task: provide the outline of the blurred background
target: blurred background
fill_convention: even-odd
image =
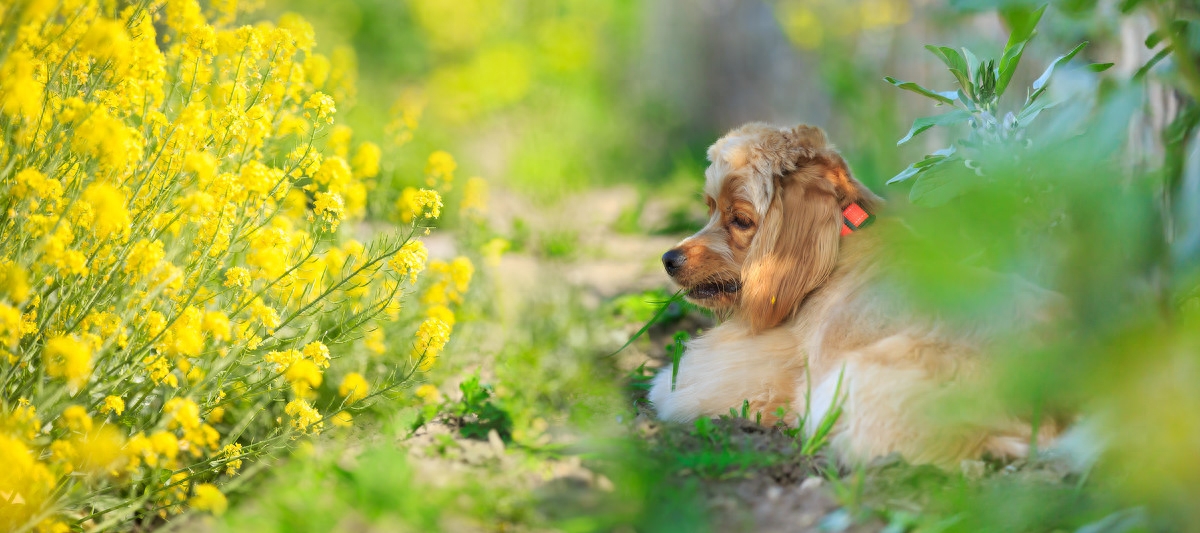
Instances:
[[[460,176],[480,176],[491,191],[485,224],[471,228],[453,211],[441,219],[445,230],[473,234],[468,240],[430,237],[431,253],[449,257],[453,248],[503,238],[510,251],[476,291],[484,291],[442,368],[428,378],[454,402],[482,382],[507,418],[505,443],[525,454],[517,481],[502,459],[482,467],[435,435],[412,445],[467,469],[398,458],[394,451],[370,451],[347,476],[325,478],[342,453],[311,451],[318,460],[297,465],[272,487],[282,490],[229,523],[260,526],[303,509],[313,492],[341,494],[350,509],[403,507],[401,522],[454,530],[523,528],[535,523],[575,531],[610,530],[792,530],[810,510],[825,530],[1049,530],[1124,531],[1194,529],[1199,516],[1189,502],[1200,492],[1200,277],[1200,160],[1197,156],[1200,30],[1194,3],[1168,0],[1065,0],[1042,4],[1021,0],[902,1],[898,0],[407,0],[267,1],[268,16],[298,11],[315,25],[320,49],[336,65],[357,70],[358,84],[339,96],[338,119],[366,138],[386,138],[402,145],[368,201],[369,218],[389,221],[402,188],[421,185],[428,154],[440,149],[454,154]],[[1064,295],[1068,303],[1044,340],[1016,336],[1005,346],[998,392],[1013,410],[1049,418],[1087,411],[1088,443],[1107,459],[1065,473],[1039,464],[981,467],[988,477],[877,466],[865,473],[798,467],[808,474],[781,474],[777,462],[758,463],[775,440],[742,441],[737,426],[719,439],[700,426],[646,438],[636,408],[636,385],[671,355],[672,338],[711,325],[711,319],[676,303],[640,341],[611,358],[674,291],[659,264],[659,254],[701,224],[704,150],[725,131],[748,121],[821,125],[846,158],[857,178],[884,197],[914,231],[892,240],[901,284],[931,312],[983,321],[1012,321],[1012,286],[962,275],[965,266],[1003,272]],[[972,92],[987,84],[972,74],[990,59],[1002,60],[1036,12],[1007,91],[960,120],[919,129],[913,121],[948,110],[937,101],[884,80],[886,75],[938,91],[955,91],[962,83],[926,44],[970,49]],[[755,504],[810,477],[824,479],[823,501],[799,491],[762,511]],[[447,510],[435,516],[400,504],[401,499]],[[391,495],[378,501],[361,495],[364,487]],[[888,186],[912,164],[917,176]],[[911,127],[919,135],[898,146]],[[525,474],[551,481],[526,483]]]

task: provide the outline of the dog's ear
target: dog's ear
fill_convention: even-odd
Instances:
[[[800,169],[819,167],[820,171],[815,174],[807,173],[801,178],[822,178],[830,184],[841,209],[856,201],[871,213],[883,202],[882,200],[852,176],[846,162],[833,146],[829,144],[823,131],[817,127],[806,125],[798,125],[786,134],[796,167]]]
[[[836,264],[841,219],[838,195],[828,178],[818,175],[830,171],[823,165],[811,165],[787,176],[777,177],[774,196],[756,234],[742,271],[742,293],[739,311],[749,323],[753,331],[762,331],[778,325],[793,312],[808,293],[824,282]]]

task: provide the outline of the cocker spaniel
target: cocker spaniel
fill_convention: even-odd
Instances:
[[[881,199],[852,177],[845,161],[827,142],[821,129],[804,125],[787,129],[754,122],[732,131],[709,148],[704,190],[709,213],[708,224],[662,256],[665,270],[687,293],[687,298],[727,319],[688,343],[674,380],[670,367],[656,375],[649,396],[661,420],[684,421],[727,413],[746,402],[770,424],[783,406],[787,423],[803,422],[802,432],[811,435],[831,411],[841,410],[828,440],[836,456],[849,464],[896,452],[911,462],[953,466],[963,459],[984,456],[1019,458],[1028,453],[1032,429],[1028,419],[1009,414],[993,402],[991,410],[955,411],[964,390],[974,390],[989,374],[987,327],[963,328],[916,313],[887,288],[887,265],[880,253],[879,230],[865,226],[881,206]],[[1059,432],[1052,420],[1039,424],[1037,443],[1048,443]],[[1013,309],[1014,320],[1033,315],[1025,309]]]

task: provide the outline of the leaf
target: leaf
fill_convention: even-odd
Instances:
[[[1070,61],[1074,56],[1086,46],[1089,42],[1085,41],[1078,45],[1065,55],[1060,56],[1050,63],[1042,75],[1033,82],[1032,87],[1035,91],[1041,89],[1046,86],[1054,70],[1060,65]]]
[[[954,75],[960,85],[969,97],[974,98],[974,85],[971,80],[969,73],[969,68],[966,60],[955,50],[949,47],[929,45],[924,47],[939,58],[947,66],[949,71]]]
[[[938,101],[943,104],[948,104],[953,105],[955,92],[941,92],[933,91],[913,82],[909,82],[901,81],[891,77],[885,77],[884,80],[899,88],[916,93]]]
[[[921,160],[910,165],[894,177],[887,181],[887,184],[899,183],[928,170],[948,159],[956,150],[955,145],[950,147],[936,151],[932,154],[926,156]]]
[[[1018,123],[1021,127],[1027,126],[1043,110],[1057,105],[1057,102],[1042,101],[1037,103],[1032,103],[1025,106],[1017,116],[1016,119]]]
[[[1007,18],[1013,29],[1005,46],[999,65],[999,73],[996,90],[997,95],[1002,95],[1014,75],[1022,55],[1025,44],[1033,37],[1035,28],[1048,5],[1044,4],[1040,7],[1029,13],[1013,11],[1007,11]]]
[[[1159,62],[1172,52],[1173,48],[1168,46],[1164,48],[1157,53],[1145,64],[1134,73],[1133,78],[1135,80],[1141,79]]]
[[[967,76],[974,76],[979,70],[980,62],[974,54],[970,50],[965,47],[961,47],[962,54],[966,61],[968,69]]]
[[[910,200],[915,204],[930,207],[942,205],[965,192],[971,185],[970,181],[964,178],[962,174],[944,171],[945,166],[934,171],[923,173],[916,182],[910,192]]]
[[[685,297],[684,290],[680,289],[672,297],[663,303],[662,306],[646,324],[640,329],[622,346],[608,357],[614,356],[622,351],[630,345],[646,332],[663,316],[673,303],[684,300]]]
[[[933,116],[917,118],[906,136],[897,142],[897,145],[901,145],[910,140],[915,136],[925,131],[934,126],[944,126],[964,122],[970,118],[972,114],[960,109],[956,109],[947,113]]]
[[[1143,2],[1143,0],[1123,0],[1119,6],[1119,10],[1124,14],[1127,14],[1137,8],[1137,6]]]
[[[1098,72],[1103,72],[1114,66],[1114,63],[1108,62],[1110,63],[1093,63],[1088,65],[1087,67],[1090,71],[1100,73]]]
[[[1164,36],[1162,30],[1156,30],[1146,37],[1144,41],[1144,46],[1148,49],[1154,49]]]

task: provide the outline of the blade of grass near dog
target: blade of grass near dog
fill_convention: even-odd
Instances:
[[[690,337],[686,331],[678,331],[673,337],[673,345],[670,350],[672,359],[671,390],[675,391],[676,382],[678,371],[679,363],[684,351],[684,344]]]
[[[683,299],[684,290],[680,289],[671,298],[664,302],[663,306],[657,311],[653,317],[620,348],[608,356],[614,356],[622,351],[634,342],[650,329],[667,310],[671,304]]]

